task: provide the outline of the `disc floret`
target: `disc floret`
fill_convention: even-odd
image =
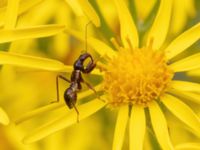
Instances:
[[[152,101],[157,99],[163,94],[164,94],[169,86],[171,79],[172,81],[173,73],[169,67],[165,58],[164,52],[159,51],[155,51],[150,47],[144,47],[142,48],[138,48],[131,50],[125,50],[119,51],[117,56],[108,62],[107,68],[104,77],[104,89],[108,95],[108,103],[112,106],[118,106],[126,104],[134,105],[133,104],[141,105],[145,107]]]

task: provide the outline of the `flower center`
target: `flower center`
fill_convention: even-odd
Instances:
[[[148,103],[159,98],[163,93],[165,93],[173,76],[173,72],[168,66],[163,52],[159,51],[153,51],[151,47],[146,47],[142,48],[134,49],[131,51],[126,49],[119,51],[117,56],[111,60],[109,62],[106,68],[103,87],[106,92],[108,96],[108,103],[112,106],[120,106],[126,104],[132,105],[134,104],[141,105],[145,107],[149,104]]]

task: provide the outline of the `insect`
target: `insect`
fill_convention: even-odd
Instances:
[[[82,83],[85,83],[88,88],[94,91],[95,94],[97,94],[96,90],[87,82],[82,78],[82,73],[87,74],[88,74],[95,68],[96,64],[93,59],[91,55],[89,53],[85,52],[86,53],[81,54],[78,59],[74,62],[73,69],[74,67],[73,73],[72,71],[70,80],[65,77],[61,75],[57,75],[56,81],[57,89],[57,101],[59,101],[59,91],[58,80],[59,78],[64,80],[70,83],[69,87],[65,90],[64,94],[64,98],[65,102],[69,109],[75,108],[74,109],[76,110],[77,114],[77,121],[79,120],[78,115],[79,117],[79,112],[75,105],[77,100],[77,92],[81,90],[82,88]],[[90,59],[89,63],[85,66],[84,65],[84,61],[85,63],[86,59]]]
[[[93,58],[88,52],[84,52],[84,53],[80,55],[78,59],[74,62],[73,67],[74,70],[72,71],[70,80],[65,77],[61,75],[57,75],[56,79],[57,95],[57,103],[59,100],[59,89],[58,82],[59,78],[64,80],[70,83],[69,87],[65,90],[64,94],[64,98],[65,102],[69,109],[70,109],[74,108],[77,113],[77,122],[79,122],[79,112],[77,108],[76,107],[77,96],[77,92],[81,90],[82,88],[82,83],[86,84],[86,85],[89,89],[93,90],[96,95],[98,96],[96,90],[88,83],[82,78],[82,73],[84,74],[88,74],[96,67],[96,63]],[[85,63],[88,58],[89,60],[89,61],[85,66]],[[90,22],[86,25],[86,30],[87,32],[87,27]],[[86,42],[86,51],[87,49],[87,41]],[[87,40],[87,34],[85,37],[86,39]]]

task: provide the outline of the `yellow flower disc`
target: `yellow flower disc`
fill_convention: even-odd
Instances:
[[[169,84],[173,76],[173,71],[169,67],[166,60],[163,52],[159,51],[153,51],[150,45],[147,47],[139,48],[128,50],[124,50],[118,52],[118,56],[109,61],[109,63],[107,66],[104,77],[104,89],[109,96],[108,99],[108,103],[112,106],[120,106],[126,104],[131,104],[129,105],[137,104],[146,107],[149,102],[156,99],[164,93],[169,86]]]

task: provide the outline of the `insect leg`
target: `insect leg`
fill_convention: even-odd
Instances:
[[[83,81],[83,83],[85,83],[88,88],[92,90],[96,95],[97,93],[93,86],[88,83],[89,82]]]
[[[56,88],[57,100],[50,103],[60,102],[59,101],[59,81],[58,83],[59,79],[59,78],[64,80],[70,83],[72,82],[66,78],[65,77],[61,75],[57,75],[56,78]]]
[[[70,83],[72,82],[66,78],[65,77],[61,75],[57,75],[56,79],[56,83],[57,95],[57,102],[59,102],[59,84],[58,80],[59,78],[64,80]]]
[[[77,108],[73,102],[72,104],[77,114],[77,123],[79,123],[79,112]]]
[[[92,85],[91,85],[87,82],[83,80],[82,82],[86,84],[88,88],[92,90],[94,92],[98,99],[104,102],[106,101],[102,99],[101,99],[99,95]]]

